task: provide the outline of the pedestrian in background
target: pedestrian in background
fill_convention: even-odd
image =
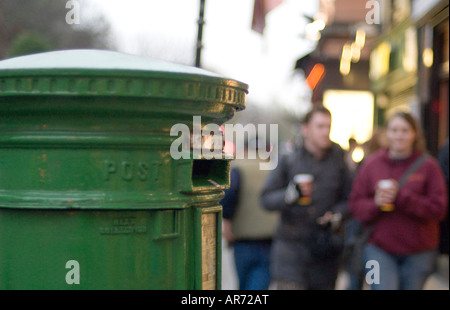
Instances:
[[[223,209],[223,235],[229,245],[233,246],[234,261],[238,277],[240,290],[264,290],[268,289],[270,278],[270,250],[273,234],[278,218],[278,214],[269,212],[261,207],[259,198],[263,183],[267,174],[268,170],[260,170],[259,166],[261,161],[259,158],[255,159],[248,158],[247,152],[245,152],[244,159],[236,159],[231,163],[230,182],[230,188],[225,191],[225,197],[222,201]]]
[[[388,290],[401,289],[422,289],[427,278],[433,271],[438,251],[439,241],[439,223],[444,217],[447,207],[447,197],[444,177],[437,160],[429,155],[416,171],[409,176],[403,186],[399,187],[398,182],[401,177],[416,161],[425,151],[425,144],[420,130],[416,121],[409,113],[397,112],[387,121],[386,132],[388,143],[388,148],[380,150],[363,162],[354,181],[349,203],[352,214],[367,226],[372,225],[371,235],[364,251],[365,261],[373,261],[378,263],[379,269],[379,281],[375,281],[371,284],[371,288]],[[387,189],[380,185],[388,180],[391,185]]]
[[[275,210],[280,212],[280,220],[275,233],[271,254],[271,282],[270,289],[334,289],[338,273],[343,239],[338,233],[340,221],[347,212],[347,199],[351,186],[351,177],[345,161],[345,154],[341,147],[330,140],[331,114],[324,106],[317,106],[307,113],[301,125],[302,145],[292,153],[284,154],[280,159],[277,168],[270,172],[264,184],[261,199],[263,206],[268,210]],[[302,183],[296,181],[296,175],[310,175],[313,184],[308,182]]]
[[[347,151],[346,152],[346,161],[350,171],[353,174],[356,170],[358,166],[358,163],[354,161],[353,157],[353,153],[358,146],[358,143],[356,139],[352,137],[348,139],[348,144],[349,146]]]

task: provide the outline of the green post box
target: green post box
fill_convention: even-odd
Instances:
[[[30,55],[0,61],[0,289],[221,289],[221,207],[219,203],[223,196],[223,189],[229,186],[229,157],[208,160],[190,148],[183,150],[185,156],[176,160],[169,150],[179,136],[170,134],[174,124],[185,124],[193,132],[210,123],[221,125],[232,117],[235,112],[245,108],[247,85],[200,69],[116,52],[92,50],[69,50]],[[200,125],[195,122],[201,117]]]

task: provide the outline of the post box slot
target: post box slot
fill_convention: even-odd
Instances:
[[[193,160],[192,179],[192,183],[194,187],[212,187],[223,188],[229,184],[229,161],[225,160],[217,160],[213,159],[209,160],[203,160],[199,159],[197,160]]]

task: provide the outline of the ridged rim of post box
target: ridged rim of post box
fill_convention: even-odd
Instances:
[[[156,59],[110,51],[96,50],[64,50],[37,54],[12,58],[0,61],[0,97],[21,96],[89,96],[158,98],[221,103],[231,105],[240,110],[245,109],[245,96],[248,92],[248,85],[235,80],[226,78],[203,69],[171,63]]]

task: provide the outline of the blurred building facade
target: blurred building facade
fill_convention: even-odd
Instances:
[[[419,119],[424,131],[428,150],[435,155],[440,147],[448,136],[448,104],[449,47],[448,0],[365,0],[320,0],[320,10],[311,22],[321,18],[326,22],[315,51],[297,61],[296,69],[303,70],[313,92],[312,103],[323,102],[327,90],[338,90],[369,91],[373,96],[372,127],[382,126],[389,115],[400,109],[409,111]],[[347,118],[353,118],[350,113]]]
[[[424,131],[428,149],[434,156],[448,135],[449,114],[448,107],[449,47],[449,3],[445,0],[432,0],[428,1],[412,0],[385,0],[382,5],[381,32],[370,55],[370,75],[372,90],[375,95],[375,123],[382,124],[389,115],[400,109],[409,111],[419,119]]]
[[[297,61],[296,69],[303,70],[309,87],[312,89],[312,104],[322,103],[331,110],[333,117],[333,125],[331,135],[332,140],[339,143],[342,147],[347,148],[349,138],[355,138],[359,144],[368,140],[372,134],[373,128],[373,96],[371,92],[371,82],[369,78],[370,62],[370,53],[379,34],[381,27],[377,24],[368,24],[366,20],[367,10],[365,1],[357,0],[319,0],[319,12],[312,19],[311,23],[314,24],[322,20],[324,26],[318,37],[317,47],[313,52]]]
[[[313,89],[313,94],[312,99],[313,103],[321,102],[325,90],[332,89],[361,90],[370,90],[370,81],[368,77],[370,52],[374,41],[379,33],[379,25],[371,25],[367,24],[365,19],[367,10],[364,1],[358,0],[320,0],[320,6],[319,11],[314,18],[314,20],[322,19],[325,23],[325,27],[320,33],[320,38],[318,42],[317,47],[312,53],[298,60],[296,68],[304,70],[306,77],[312,79],[315,74],[314,68],[317,64],[321,64],[326,68],[322,78],[319,82],[310,85]],[[346,60],[351,60],[346,69],[342,68]]]

